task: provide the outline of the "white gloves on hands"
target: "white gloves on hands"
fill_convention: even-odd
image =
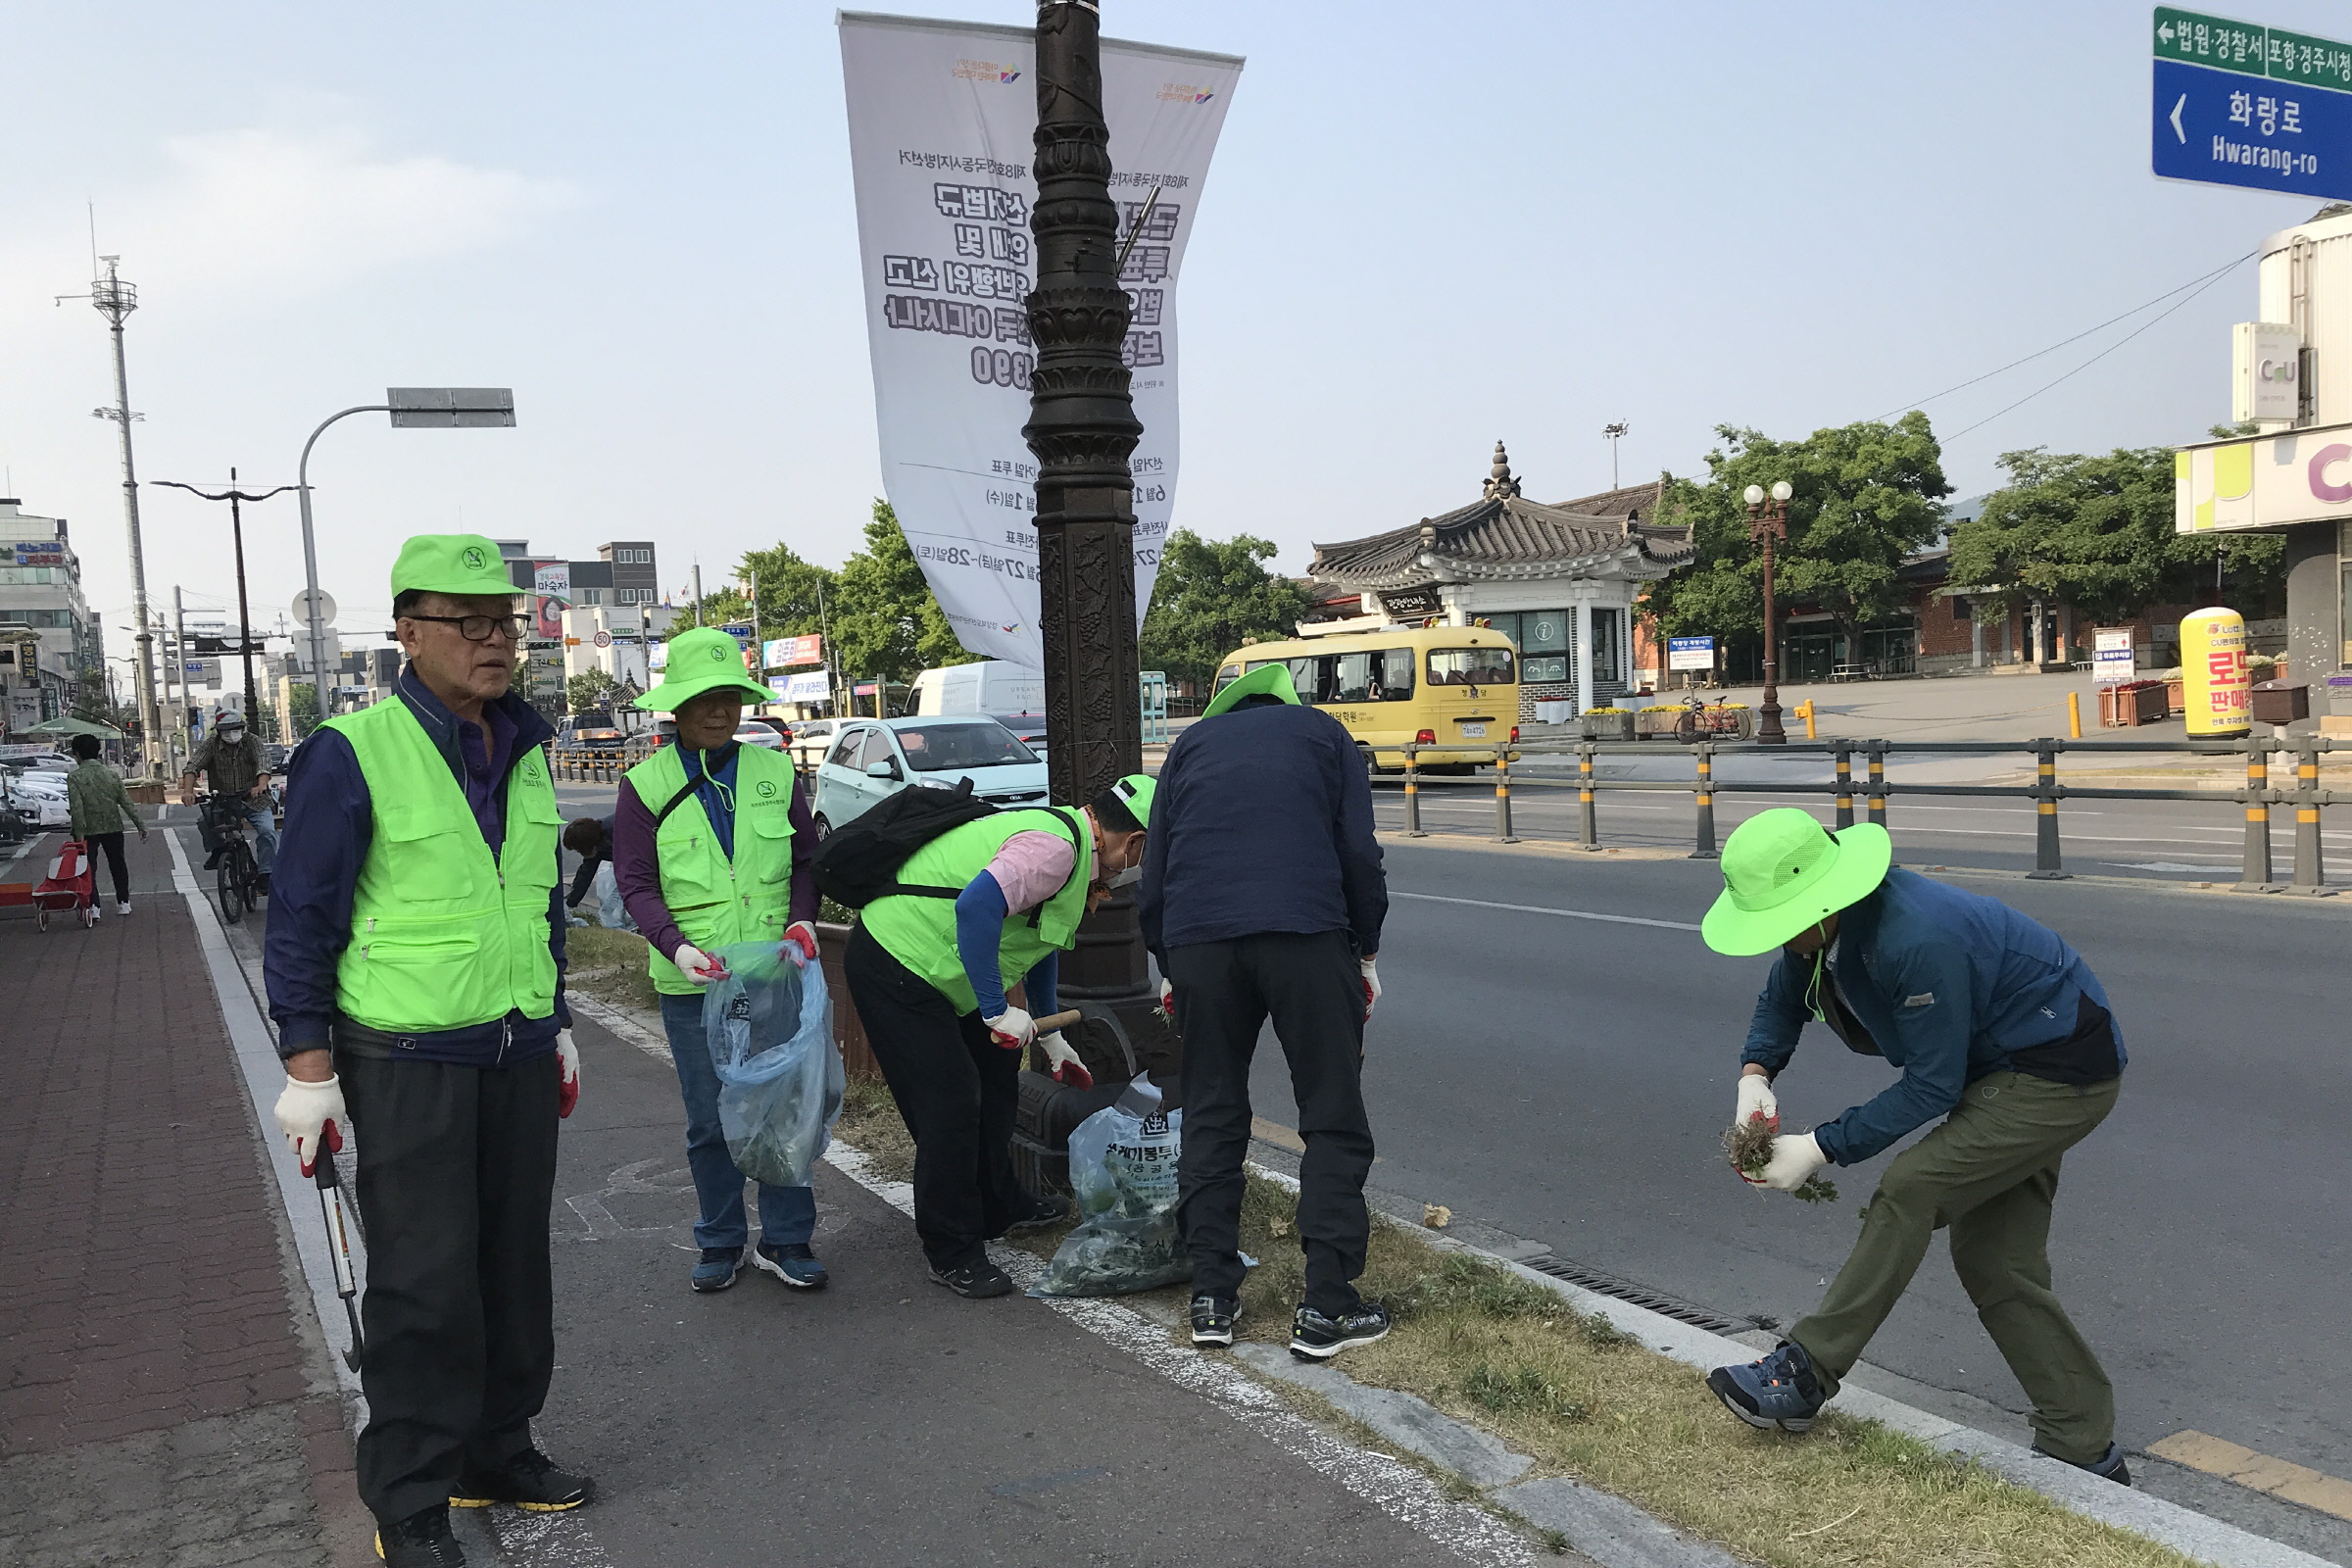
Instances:
[[[1037,1042],[1050,1065],[1051,1074],[1060,1083],[1082,1089],[1093,1087],[1093,1079],[1074,1050],[1069,1045],[1059,1029],[1037,1036]]]
[[[1005,1050],[1022,1050],[1039,1037],[1033,1016],[1023,1008],[1008,1005],[1004,1012],[984,1019],[997,1045]]]
[[[274,1106],[274,1119],[297,1156],[304,1176],[314,1175],[318,1152],[322,1144],[329,1152],[340,1152],[344,1141],[339,1124],[349,1119],[336,1076],[316,1083],[289,1077]]]
[[[681,943],[672,956],[672,961],[689,980],[697,984],[707,985],[725,977],[727,972],[722,961],[704,953],[689,943]]]
[[[1364,1017],[1367,1022],[1383,990],[1377,972],[1375,958],[1368,956],[1359,960],[1359,964],[1365,996]]]
[[[559,1119],[569,1117],[577,1103],[581,1088],[580,1057],[570,1030],[566,1028],[560,1030],[557,1037],[557,1052],[560,1072],[559,1093]]]
[[[1175,1005],[1173,1001],[1172,984],[1164,976],[1159,985],[1158,1004],[1164,1016],[1171,1021],[1175,1018]]]
[[[1753,1184],[1784,1192],[1794,1192],[1830,1161],[1812,1133],[1795,1135],[1782,1135],[1774,1139],[1772,1154],[1762,1174],[1757,1177],[1742,1177]]]
[[[1743,1073],[1738,1081],[1738,1096],[1735,1124],[1742,1127],[1759,1116],[1776,1129],[1780,1122],[1777,1100],[1767,1078],[1755,1073]]]

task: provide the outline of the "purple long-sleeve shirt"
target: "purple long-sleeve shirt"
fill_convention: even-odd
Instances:
[[[654,808],[640,800],[625,777],[618,786],[612,828],[612,851],[616,886],[627,911],[655,951],[668,957],[686,940],[662,895]],[[795,777],[789,809],[793,833],[788,923],[815,922],[820,899],[810,865],[816,846],[816,834],[804,781]],[[689,803],[679,809],[710,808],[707,802]]]

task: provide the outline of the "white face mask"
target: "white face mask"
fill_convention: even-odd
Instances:
[[[1110,889],[1115,890],[1130,886],[1139,881],[1142,873],[1140,865],[1125,868],[1115,872],[1108,876],[1103,885]]]

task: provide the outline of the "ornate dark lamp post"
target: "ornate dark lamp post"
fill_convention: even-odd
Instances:
[[[1025,304],[1037,354],[1025,438],[1040,464],[1035,486],[1051,799],[1076,806],[1122,775],[1140,771],[1142,742],[1130,457],[1141,433],[1121,354],[1131,304],[1118,279],[1118,209],[1107,193],[1111,164],[1102,101],[1099,15],[1090,0],[1040,0],[1037,31],[1034,231],[1039,282]],[[1170,1062],[1175,1043],[1156,1006],[1131,895],[1122,890],[1088,918],[1060,976],[1063,1001],[1108,1008],[1146,1065]]]
[[[1763,486],[1751,484],[1744,491],[1750,522],[1751,538],[1761,543],[1763,577],[1763,692],[1755,740],[1760,744],[1779,745],[1787,743],[1777,690],[1777,625],[1774,579],[1774,543],[1787,537],[1785,506],[1793,493],[1790,484],[1785,480],[1774,483],[1768,498]]]

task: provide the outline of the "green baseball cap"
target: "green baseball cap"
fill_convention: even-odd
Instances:
[[[743,660],[744,648],[731,634],[713,627],[698,627],[668,638],[666,661],[661,682],[635,700],[635,706],[648,710],[672,712],[694,698],[712,691],[727,690],[739,695],[748,703],[774,702],[774,692],[749,678]]]
[[[1119,798],[1139,824],[1147,826],[1156,787],[1155,778],[1140,773],[1119,778],[1110,787],[1111,792]]]
[[[507,566],[496,544],[486,536],[467,534],[431,534],[412,536],[404,544],[391,571],[391,589],[395,597],[411,589],[456,596],[512,595],[519,591],[509,576]]]
[[[1728,956],[1751,956],[1769,952],[1878,889],[1891,864],[1891,841],[1885,827],[1866,822],[1833,832],[1800,808],[1767,809],[1741,824],[1725,843],[1720,859],[1726,887],[1702,920],[1702,938],[1712,950]]]
[[[1200,716],[1204,719],[1222,714],[1250,697],[1270,695],[1291,706],[1300,706],[1300,701],[1287,664],[1276,662],[1263,664],[1248,672],[1217,693],[1204,708]]]

